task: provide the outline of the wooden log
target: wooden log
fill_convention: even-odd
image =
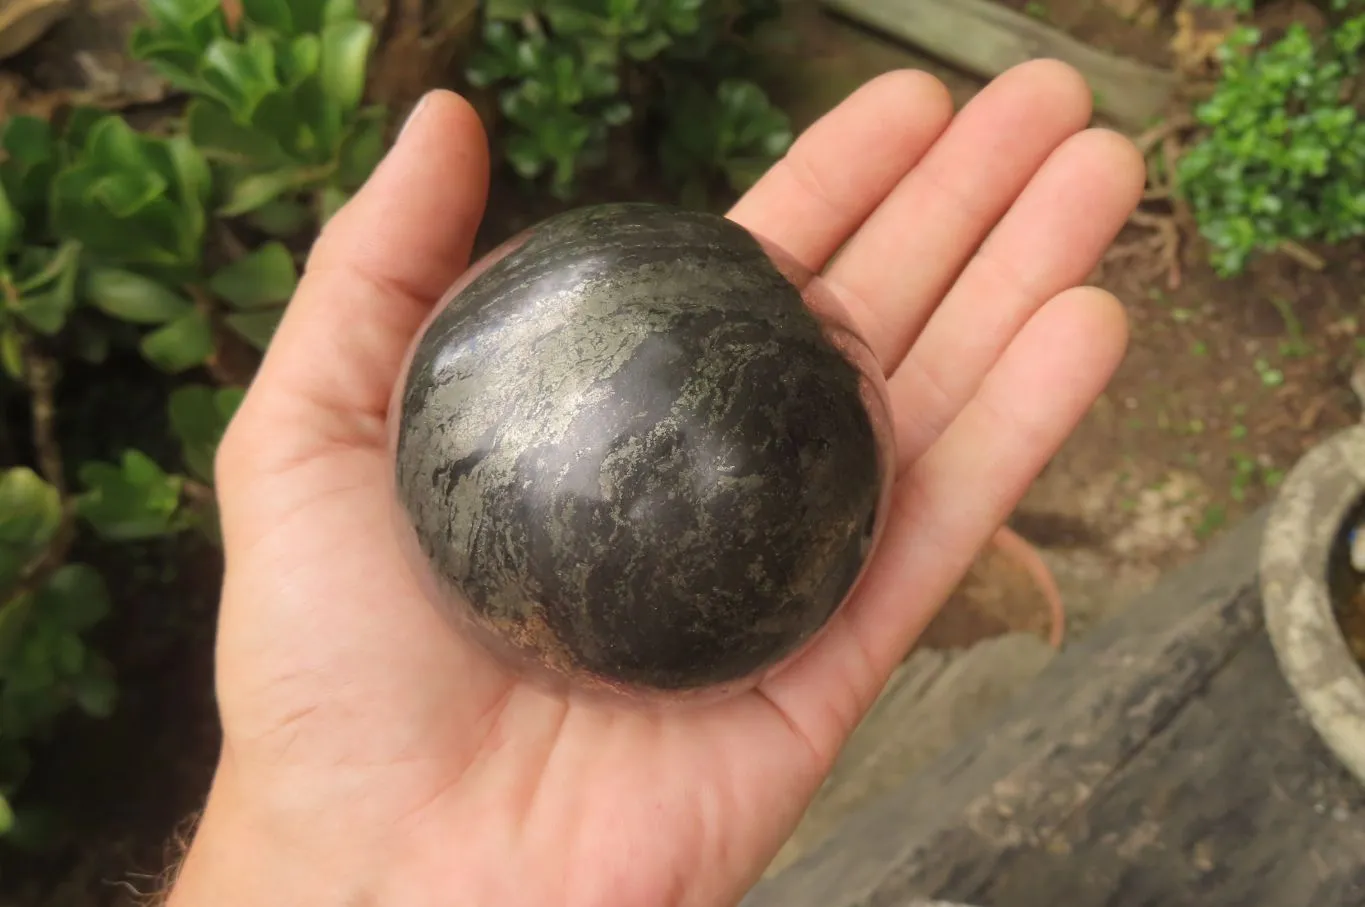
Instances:
[[[991,79],[1012,66],[1035,58],[1053,58],[1075,66],[1085,77],[1096,95],[1096,111],[1129,128],[1142,128],[1166,113],[1177,93],[1178,77],[1172,72],[1102,51],[1039,21],[988,0],[820,0],[826,9],[906,42],[981,78]]]
[[[1059,657],[1005,715],[950,750],[898,790],[847,820],[821,847],[751,892],[743,907],[891,907],[923,896],[998,907],[1300,907],[1365,905],[1365,792],[1318,739],[1278,670],[1263,625],[1255,572],[1263,512]]]

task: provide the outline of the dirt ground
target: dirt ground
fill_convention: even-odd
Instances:
[[[1057,577],[1067,612],[1069,640],[1117,611],[1170,567],[1195,555],[1203,544],[1266,500],[1295,459],[1323,436],[1359,418],[1346,376],[1365,347],[1360,321],[1365,290],[1365,247],[1318,250],[1327,263],[1320,272],[1283,257],[1265,258],[1236,280],[1218,280],[1203,263],[1199,243],[1187,235],[1180,245],[1181,280],[1171,287],[1168,267],[1151,227],[1133,224],[1093,279],[1126,302],[1132,327],[1131,350],[1110,387],[1030,492],[1010,525],[1035,544]],[[78,848],[49,857],[0,857],[0,905],[19,907],[125,907],[163,864],[165,838],[201,797],[216,743],[209,675],[214,584],[188,581],[180,579],[131,580],[123,599],[137,602],[119,620],[119,638],[140,640],[122,667],[129,698],[117,719],[74,729],[61,760],[48,765],[35,783],[79,808],[89,821]],[[864,80],[889,69],[912,64],[937,73],[963,103],[979,83],[840,21],[822,21],[819,34],[777,94],[800,126],[808,123]],[[1049,621],[1045,602],[1027,573],[997,550],[986,551],[922,642],[922,649],[952,650],[1020,630],[1047,636]],[[1147,0],[1000,0],[1100,47],[1166,67],[1175,64],[1178,29],[1167,4]],[[482,248],[556,207],[499,184]],[[166,553],[149,552],[143,562],[167,570]],[[199,576],[216,571],[211,552]]]

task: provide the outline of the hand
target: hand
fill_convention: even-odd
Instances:
[[[924,73],[894,72],[871,82],[811,128],[730,214],[823,273],[847,302],[889,375],[900,463],[893,516],[862,590],[807,653],[752,693],[709,707],[662,715],[618,710],[525,686],[450,632],[410,581],[389,527],[385,412],[404,352],[429,309],[465,266],[485,198],[488,163],[484,135],[472,109],[451,93],[430,94],[367,186],[327,225],[266,359],[224,441],[218,462],[226,559],[216,671],[225,741],[207,809],[170,900],[174,906],[513,905],[656,907],[733,905],[756,880],[797,822],[847,737],[924,626],[1112,375],[1127,342],[1123,311],[1108,293],[1081,285],[1138,201],[1145,180],[1142,159],[1123,137],[1087,127],[1091,93],[1076,73],[1054,62],[1032,62],[1005,74],[955,116],[946,88]]]

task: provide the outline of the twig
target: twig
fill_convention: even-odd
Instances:
[[[210,486],[192,479],[185,479],[181,487],[182,495],[186,502],[193,506],[208,508],[216,506],[216,494]]]
[[[16,597],[37,592],[64,562],[75,540],[76,528],[76,509],[67,492],[62,454],[56,431],[56,412],[55,395],[57,380],[57,368],[54,362],[40,353],[31,338],[21,337],[24,378],[30,392],[34,446],[40,474],[58,493],[61,511],[57,530],[44,548],[22,570],[13,593]]]
[[[1319,256],[1292,240],[1282,240],[1279,244],[1279,250],[1303,266],[1315,271],[1322,271],[1327,263]]]
[[[205,364],[205,368],[217,384],[224,386],[230,386],[238,383],[230,368],[223,362],[221,338],[224,334],[221,318],[212,298],[198,285],[191,283],[185,285],[184,290],[191,298],[195,306],[209,323],[213,340],[213,350]]]
[[[1171,117],[1140,134],[1133,139],[1134,144],[1145,157],[1163,140],[1195,125],[1193,118],[1183,114]]]

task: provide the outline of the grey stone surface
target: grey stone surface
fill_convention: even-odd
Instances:
[[[467,599],[472,626],[568,676],[646,690],[691,690],[740,681],[785,656],[822,626],[858,578],[883,519],[892,462],[881,375],[864,346],[812,290],[737,224],[716,216],[642,204],[582,208],[551,219],[472,278],[432,321],[415,350],[401,400],[395,474],[401,500],[446,601],[458,612]]]
[[[924,766],[989,719],[1032,681],[1054,658],[1057,652],[1034,634],[1014,633],[989,639],[967,649],[954,651],[918,649],[897,669],[869,713],[854,732],[831,773],[796,830],[767,871],[771,877],[827,837],[843,819],[869,803],[892,792]]]
[[[1274,500],[1260,554],[1260,575],[1267,627],[1280,667],[1322,737],[1346,766],[1365,782],[1365,675],[1344,638],[1333,599],[1331,560],[1343,544],[1342,527],[1365,495],[1365,425],[1357,425],[1333,436],[1306,454],[1289,474]]]

